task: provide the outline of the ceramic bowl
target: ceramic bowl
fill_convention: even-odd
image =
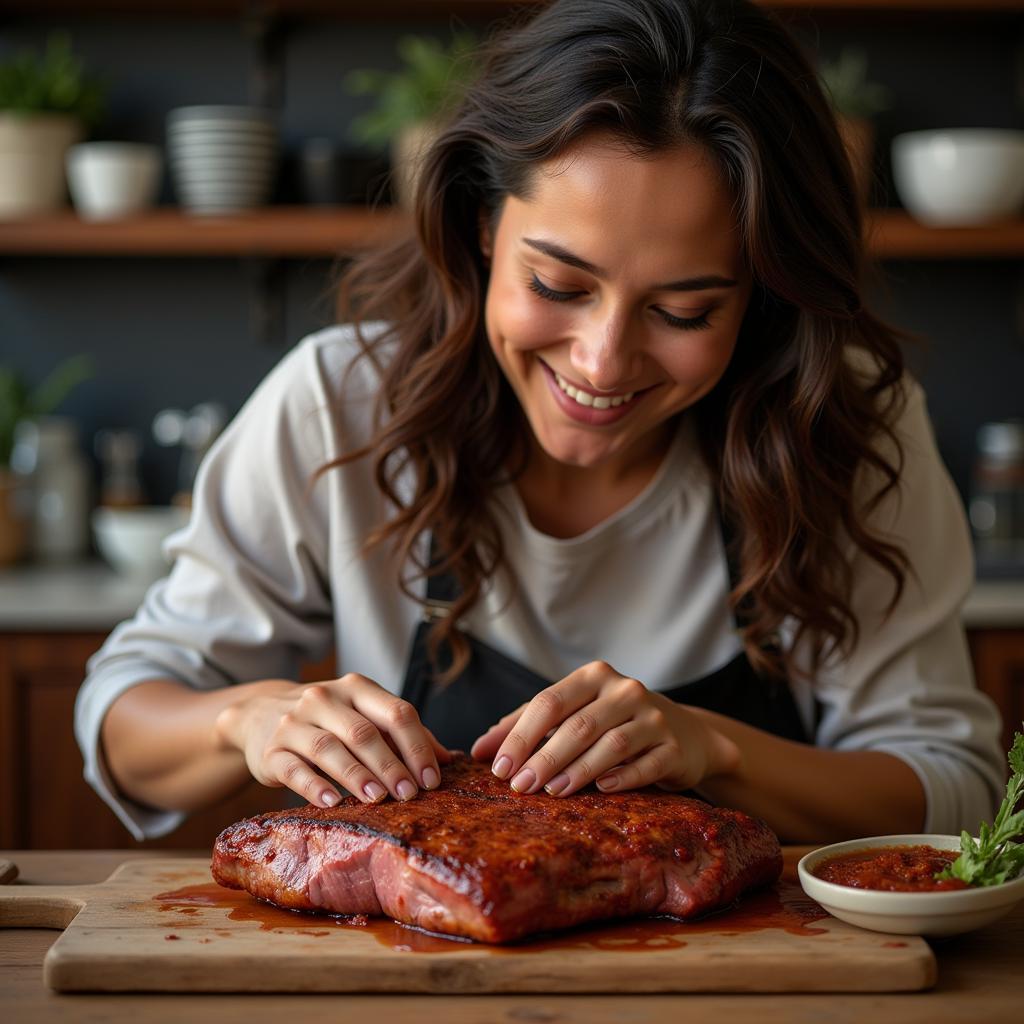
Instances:
[[[913,217],[932,226],[964,226],[981,224],[1015,216],[1024,204],[1024,131],[985,129],[951,129],[934,131],[916,131],[896,136],[892,143],[892,157],[895,185],[902,201]]]
[[[959,836],[927,834],[911,834],[864,838],[826,846],[804,856],[798,863],[798,876],[805,893],[836,918],[869,930],[888,933],[933,936],[955,935],[982,927],[1002,917],[1024,898],[1024,876],[996,886],[932,892],[894,892],[854,888],[825,881],[811,873],[825,860],[867,848],[912,845],[929,845],[939,849],[960,850]]]
[[[109,142],[89,142],[70,147],[66,157],[66,170],[69,188],[76,210],[82,218],[97,220],[127,216],[153,205],[157,196],[163,164],[161,151],[156,146],[133,143]]]
[[[120,573],[138,579],[154,580],[166,574],[170,564],[163,552],[163,542],[172,533],[188,522],[189,510],[175,506],[144,506],[128,508],[100,507],[94,510],[92,517],[93,532],[100,554]]]

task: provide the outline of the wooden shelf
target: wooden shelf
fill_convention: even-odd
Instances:
[[[140,216],[113,221],[83,221],[70,211],[54,215],[0,224],[0,255],[77,256],[210,256],[331,257],[368,248],[388,238],[405,218],[393,209],[373,211],[361,206],[345,207],[280,206],[231,216],[196,216],[183,213],[177,208],[160,208]]]
[[[875,210],[870,214],[866,232],[869,250],[876,258],[890,260],[1019,259],[1024,258],[1024,218],[978,227],[935,228],[923,225],[901,210]]]
[[[289,16],[339,17],[348,20],[378,20],[400,18],[432,18],[452,16],[484,19],[503,14],[515,8],[544,6],[551,0],[380,0],[370,5],[364,0],[196,0],[0,0],[0,16],[34,16],[60,14],[78,16],[121,14],[143,17],[155,15],[210,17],[238,16],[249,13]],[[894,13],[902,12],[1007,13],[1024,11],[1024,0],[757,0],[761,5],[780,11]]]
[[[387,208],[375,212],[363,207],[289,207],[281,206],[241,215],[211,217],[186,215],[176,208],[161,208],[141,216],[118,221],[98,222],[83,221],[69,211],[46,217],[0,223],[0,256],[114,256],[203,257],[254,256],[292,258],[331,258],[371,247],[394,235],[406,218],[401,212]],[[878,259],[944,260],[957,259],[1024,259],[1024,220],[967,228],[928,228],[898,210],[875,210],[870,215],[867,235],[871,254]]]

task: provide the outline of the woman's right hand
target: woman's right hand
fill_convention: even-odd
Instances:
[[[367,677],[352,673],[334,680],[305,684],[275,681],[219,712],[214,730],[222,746],[242,752],[251,775],[264,786],[288,788],[315,805],[327,807],[336,805],[341,798],[331,779],[365,803],[377,803],[389,794],[400,801],[414,798],[420,787],[433,790],[440,782],[439,764],[447,764],[453,755],[422,725],[414,705],[390,693]]]

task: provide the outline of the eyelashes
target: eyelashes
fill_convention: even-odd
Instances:
[[[534,275],[528,283],[528,287],[543,298],[555,302],[564,302],[583,294],[582,292],[561,292],[550,289],[546,286]]]
[[[555,302],[566,302],[585,294],[584,292],[561,292],[549,288],[540,281],[536,275],[532,275],[527,285],[532,291],[545,300]],[[674,316],[663,310],[656,310],[670,327],[687,330],[702,329],[710,326],[707,312],[692,318],[682,318]]]

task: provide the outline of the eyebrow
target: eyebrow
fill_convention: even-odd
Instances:
[[[599,267],[555,243],[543,240],[523,237],[521,241],[534,249],[559,261],[582,270],[600,279],[607,279],[607,273]],[[732,287],[738,284],[736,280],[716,274],[710,274],[656,285],[651,289],[657,291],[676,291],[689,292],[721,287]]]

